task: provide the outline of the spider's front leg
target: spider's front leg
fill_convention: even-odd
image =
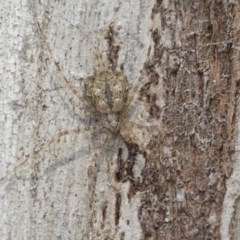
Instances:
[[[66,91],[69,96],[69,100],[74,111],[74,112],[80,116],[82,116],[84,111],[85,112],[87,111],[83,108],[78,106],[80,102],[84,103],[85,102],[85,98],[79,94],[79,92],[75,87],[71,85],[60,65],[60,64],[56,59],[53,53],[47,40],[47,38],[42,29],[39,23],[37,23],[40,34],[45,46],[46,46],[48,52],[51,60],[52,60],[55,66],[56,71],[59,78],[58,84]]]

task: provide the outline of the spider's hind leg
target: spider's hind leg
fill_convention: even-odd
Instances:
[[[91,159],[91,162],[88,168],[88,195],[89,215],[89,222],[90,232],[92,232],[94,228],[94,221],[98,207],[94,206],[96,205],[95,200],[95,195],[99,193],[99,189],[97,189],[98,183],[98,173],[100,170],[102,164],[100,159],[103,152],[105,153],[107,148],[106,147],[106,143],[107,145],[109,139],[108,134],[109,133],[101,133],[96,145],[95,144],[96,152],[95,150]],[[106,160],[105,158],[108,154],[104,154],[103,159]]]
[[[155,144],[159,145],[161,139],[164,138],[165,134],[165,130],[161,127],[159,123],[155,123],[154,125],[145,126],[141,124],[132,122],[130,121],[124,121],[122,125],[121,132],[122,137],[130,142],[137,145],[139,147],[139,151],[148,155],[148,156],[152,153],[152,149],[151,145],[154,140]]]
[[[99,159],[105,148],[108,138],[107,133],[102,133],[97,141],[97,143],[95,146],[95,150],[91,159],[91,162],[88,168],[88,183],[89,199],[89,203],[90,209],[92,209],[95,191],[96,184],[97,180],[97,173],[99,169]]]
[[[61,164],[55,162],[56,157],[57,158],[62,157],[60,153],[56,154],[52,154],[51,151],[55,151],[56,153],[57,149],[56,144],[60,145],[59,146],[59,149],[64,151],[64,149],[60,146],[62,146],[61,141],[66,141],[66,137],[77,135],[81,133],[90,131],[91,130],[88,127],[84,128],[80,128],[68,130],[59,133],[43,143],[38,145],[31,153],[30,155],[17,162],[16,165],[11,168],[7,171],[6,175],[1,178],[0,177],[0,181],[2,181],[6,179],[10,176],[15,174],[15,176],[19,179],[30,179],[32,175],[36,174],[37,175],[46,173],[46,171],[50,171],[50,168],[56,167]],[[48,154],[43,159],[43,161],[46,161],[52,157],[53,157],[52,161],[48,160],[48,162],[43,164],[39,168],[40,164],[42,163],[38,163],[37,160],[39,160],[41,154]],[[38,167],[37,171],[41,171],[41,173],[39,172],[35,172],[35,165],[38,166]]]

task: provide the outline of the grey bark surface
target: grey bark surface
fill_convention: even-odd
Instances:
[[[143,239],[238,239],[240,215],[239,190],[240,183],[239,148],[239,43],[240,3],[236,1],[180,1],[166,0],[114,1],[96,0],[26,1],[2,1],[0,13],[2,17],[1,34],[1,64],[0,153],[0,239],[112,239],[116,240]],[[108,126],[113,123],[113,116],[97,113],[90,102],[86,101],[84,83],[101,70],[102,64],[111,72],[125,74],[129,83],[129,105],[116,116],[120,131],[114,131]],[[113,101],[109,87],[106,92],[109,103]]]

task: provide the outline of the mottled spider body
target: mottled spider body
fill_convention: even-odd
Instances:
[[[93,76],[88,78],[85,82],[85,94],[87,99],[95,109],[101,113],[106,114],[114,114],[121,112],[126,104],[127,103],[129,86],[127,78],[124,74],[120,72],[104,71]]]

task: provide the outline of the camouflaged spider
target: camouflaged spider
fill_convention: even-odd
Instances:
[[[97,118],[101,118],[103,123],[103,127],[109,130],[115,135],[119,134],[125,139],[130,140],[140,146],[138,147],[143,147],[143,144],[140,140],[131,130],[132,126],[143,127],[139,124],[128,121],[127,116],[135,95],[138,90],[140,83],[139,81],[131,90],[127,78],[123,72],[110,69],[104,64],[100,53],[99,52],[98,48],[95,48],[95,54],[97,59],[98,65],[97,72],[93,75],[85,79],[84,84],[84,97],[81,97],[76,90],[70,84],[63,72],[59,64],[55,59],[53,54],[47,42],[47,40],[39,25],[40,32],[43,39],[53,60],[60,78],[67,89],[69,89],[78,100],[84,102],[86,100],[92,109],[93,115]],[[73,103],[72,106],[77,114],[80,109],[77,109]]]
[[[140,124],[134,123],[128,120],[128,114],[136,93],[139,89],[140,81],[132,88],[130,88],[127,77],[125,75],[122,71],[117,71],[114,69],[109,69],[104,63],[98,49],[95,49],[96,56],[98,64],[98,71],[93,75],[85,79],[84,84],[84,96],[82,97],[79,93],[69,82],[58,62],[55,58],[46,38],[39,24],[38,25],[39,31],[50,57],[56,68],[56,72],[59,77],[59,84],[63,86],[78,102],[87,102],[91,109],[93,119],[101,119],[101,125],[100,129],[106,129],[99,138],[99,141],[96,147],[97,148],[91,162],[89,169],[89,175],[94,175],[96,162],[100,155],[104,144],[107,140],[107,136],[109,133],[115,136],[121,136],[125,143],[130,142],[136,144],[140,149],[145,150],[144,143],[132,132],[132,128],[137,126],[137,128],[145,128]],[[2,179],[6,178],[11,171],[15,171],[20,166],[24,164],[35,157],[31,156],[41,152],[43,148],[54,143],[64,136],[75,134],[79,134],[86,131],[91,131],[92,128],[89,125],[84,128],[72,129],[61,132],[37,147],[32,155],[22,160],[4,177]],[[77,107],[72,98],[69,100],[73,108],[75,113],[80,114],[82,109]]]
[[[86,78],[84,82],[83,96],[80,95],[76,88],[72,87],[55,57],[42,30],[39,25],[40,35],[43,41],[47,55],[52,63],[59,80],[58,84],[62,86],[64,91],[66,90],[71,97],[69,100],[73,108],[74,112],[80,115],[87,109],[97,129],[97,143],[94,147],[93,155],[88,159],[86,168],[87,173],[82,185],[86,186],[86,198],[88,202],[88,206],[87,211],[92,212],[87,215],[89,224],[89,233],[94,227],[94,223],[95,217],[94,210],[99,209],[94,197],[99,193],[97,187],[101,177],[97,172],[104,165],[114,163],[112,170],[105,175],[107,179],[103,187],[108,188],[105,194],[109,194],[113,191],[108,189],[118,189],[118,183],[130,179],[130,175],[128,171],[123,171],[119,174],[118,164],[122,161],[115,157],[119,153],[115,152],[114,158],[111,152],[112,163],[107,155],[108,151],[105,145],[112,146],[115,144],[115,139],[119,139],[122,144],[117,146],[120,154],[122,145],[125,149],[126,154],[118,157],[123,158],[125,162],[131,161],[131,165],[134,161],[127,157],[132,154],[123,146],[129,143],[138,147],[135,149],[148,150],[144,147],[148,144],[148,141],[142,141],[132,130],[132,128],[141,129],[145,127],[141,125],[129,121],[130,109],[134,104],[135,97],[139,90],[141,81],[139,79],[136,85],[132,89],[129,85],[128,79],[122,71],[118,71],[106,67],[97,48],[95,51],[98,64],[98,71],[91,76]],[[27,180],[30,179],[30,183],[34,185],[36,181],[53,176],[46,174],[55,169],[64,158],[58,151],[56,158],[51,158],[51,152],[45,148],[57,147],[57,143],[62,141],[67,136],[73,136],[80,135],[86,131],[94,136],[94,128],[90,125],[86,125],[86,127],[63,131],[52,137],[48,140],[37,146],[27,157],[22,160],[1,179],[5,179],[11,172],[15,172],[15,176],[19,179]],[[71,155],[67,155],[67,160],[65,164],[70,162]],[[85,103],[83,109],[79,108],[79,103]],[[46,159],[39,156],[46,151]],[[102,156],[109,161],[99,161]],[[42,162],[41,167],[38,168],[38,162]],[[109,141],[112,137],[114,139],[113,144]],[[67,170],[69,175],[74,173]],[[121,175],[118,181],[117,174]],[[30,163],[30,172],[28,165]],[[85,107],[87,103],[89,107]],[[67,165],[72,167],[72,164]]]

